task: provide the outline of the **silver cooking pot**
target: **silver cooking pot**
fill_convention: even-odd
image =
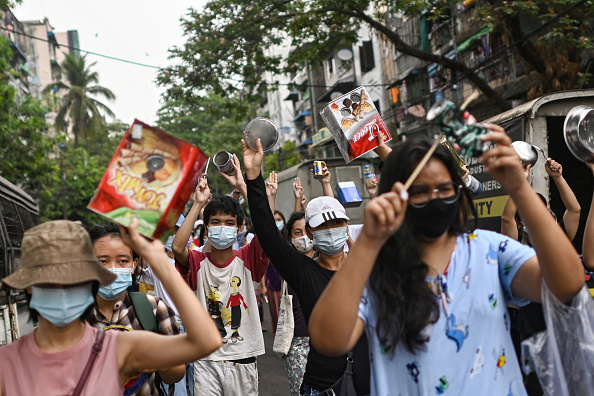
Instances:
[[[583,162],[588,163],[594,162],[594,109],[587,106],[579,105],[570,110],[565,119],[563,131],[566,144],[569,149],[576,158]]]

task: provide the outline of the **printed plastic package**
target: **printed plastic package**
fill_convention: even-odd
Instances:
[[[386,126],[364,86],[361,86],[328,103],[319,113],[330,131],[346,163],[353,160],[378,147],[377,133],[382,133],[384,137],[384,142],[389,142],[392,138]]]
[[[588,289],[584,286],[580,292],[567,304],[560,302],[549,290],[543,280],[542,289],[543,308],[547,330],[536,334],[522,342],[522,365],[525,373],[536,372],[545,395],[556,396],[594,395],[594,327],[594,303]]]
[[[148,237],[165,239],[169,235],[169,231],[176,223],[198,181],[200,171],[206,167],[207,158],[200,149],[136,119],[123,138],[102,179],[94,196],[88,206],[89,209],[125,226],[129,225],[134,216],[139,219],[138,232]]]

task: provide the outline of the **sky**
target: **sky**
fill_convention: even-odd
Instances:
[[[146,64],[162,67],[169,65],[172,61],[167,59],[170,47],[183,45],[185,41],[182,35],[180,19],[191,8],[199,9],[207,0],[174,0],[168,1],[142,0],[93,0],[24,0],[13,11],[19,21],[34,20],[43,20],[46,16],[56,32],[64,32],[70,30],[78,30],[80,49]],[[158,70],[103,58],[89,54],[86,59],[97,63],[94,69],[99,75],[99,84],[112,90],[116,97],[114,102],[106,102],[103,98],[98,98],[110,107],[118,119],[129,125],[136,118],[153,125],[156,120],[156,113],[160,106],[160,97],[164,90],[155,83]]]

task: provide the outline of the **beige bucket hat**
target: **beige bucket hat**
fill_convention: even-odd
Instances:
[[[104,268],[97,262],[88,233],[80,224],[66,220],[57,220],[41,224],[28,230],[24,235],[21,247],[21,264],[19,269],[11,275],[2,280],[3,285],[16,289],[24,289],[32,285],[45,283],[63,285],[70,285],[92,281],[98,281],[101,286],[107,286],[115,280],[117,276]]]

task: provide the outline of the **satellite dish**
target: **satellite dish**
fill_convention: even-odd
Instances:
[[[337,92],[333,92],[330,94],[330,98],[332,101],[337,99],[342,96],[344,95],[342,94],[344,93],[340,92],[335,91]]]
[[[337,52],[337,57],[342,60],[345,61],[351,60],[353,57],[353,53],[348,49],[342,49]]]

